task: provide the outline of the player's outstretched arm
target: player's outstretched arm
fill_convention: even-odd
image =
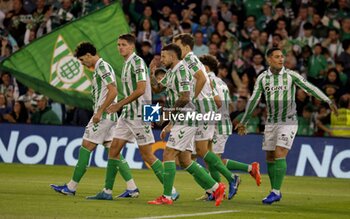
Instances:
[[[309,82],[303,77],[299,74],[293,71],[290,71],[290,75],[292,76],[293,80],[297,86],[304,90],[307,93],[322,101],[323,101],[329,104],[330,109],[334,112],[337,117],[338,113],[336,105],[321,91],[321,90]]]

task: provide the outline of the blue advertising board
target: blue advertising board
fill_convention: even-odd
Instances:
[[[79,148],[81,144],[84,128],[82,127],[35,125],[24,125],[0,124],[0,162],[9,163],[37,164],[56,165],[67,165],[74,166],[77,161]],[[350,178],[350,138],[344,138],[302,137],[296,137],[292,149],[289,153],[287,160],[288,167],[287,170],[287,175],[306,176],[330,177],[345,178]],[[260,162],[261,166],[261,172],[266,174],[265,155],[261,149],[262,135],[251,135],[245,136],[231,135],[227,143],[223,157],[249,163],[256,161]],[[122,153],[132,169],[148,168],[142,160],[138,150],[138,146],[134,143],[128,143]],[[92,155],[90,165],[100,167],[106,167],[107,161],[107,155],[103,146],[99,145]],[[166,143],[159,140],[160,130],[154,130],[155,142],[152,147],[155,154],[160,158],[162,157],[162,151]]]

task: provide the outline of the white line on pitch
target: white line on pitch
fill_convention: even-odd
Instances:
[[[195,216],[201,216],[210,215],[219,214],[232,213],[236,213],[241,211],[235,210],[225,210],[227,211],[222,211],[204,212],[200,213],[186,214],[170,215],[166,216],[157,216],[145,217],[135,218],[138,219],[155,219],[172,218],[188,217]]]

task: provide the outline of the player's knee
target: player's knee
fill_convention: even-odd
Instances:
[[[196,151],[197,155],[200,155],[198,156],[203,157],[205,155],[206,151],[201,147],[196,147]]]
[[[146,155],[145,153],[141,155],[142,159],[146,162],[150,164],[153,164],[157,158],[151,153],[147,153]]]
[[[186,168],[192,163],[192,160],[190,159],[180,159],[179,162],[180,162],[180,166],[185,169]]]

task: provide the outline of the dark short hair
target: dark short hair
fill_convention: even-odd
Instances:
[[[218,69],[218,65],[219,63],[215,56],[209,55],[203,55],[199,57],[199,59],[202,63],[203,64],[207,66],[208,66],[209,70],[215,73],[217,73]]]
[[[151,43],[148,41],[144,41],[141,43],[141,47],[145,46],[152,47]]]
[[[166,74],[166,70],[163,68],[158,68],[155,70],[155,74],[154,72],[155,76],[156,76],[160,74]]]
[[[339,108],[346,108],[348,107],[350,102],[350,98],[348,96],[344,95],[340,97],[339,102]]]
[[[118,39],[122,39],[125,40],[130,44],[131,44],[135,45],[136,41],[135,35],[134,37],[133,35],[128,33],[129,34],[124,34],[120,35]]]
[[[276,47],[271,47],[273,48],[268,49],[266,53],[267,58],[268,57],[272,57],[270,56],[272,55],[274,51],[280,51],[282,50]]]
[[[174,37],[174,41],[176,41],[180,40],[181,44],[185,46],[189,46],[191,49],[192,51],[194,44],[194,40],[193,36],[187,33],[182,33],[184,34],[179,34]]]
[[[173,51],[176,55],[179,61],[180,59],[181,61],[181,57],[182,53],[180,47],[173,43],[171,43],[167,45],[162,48],[162,51]]]
[[[343,49],[346,50],[349,48],[350,44],[350,39],[347,39],[343,41],[342,44]]]
[[[313,25],[309,22],[307,22],[303,25],[303,29],[306,30],[312,30],[313,29]]]
[[[181,27],[184,29],[191,29],[191,24],[187,22],[183,22],[182,24],[181,22]]]
[[[89,53],[94,56],[97,52],[95,46],[89,42],[82,42],[76,47],[74,56],[78,58],[87,54],[88,53]]]

